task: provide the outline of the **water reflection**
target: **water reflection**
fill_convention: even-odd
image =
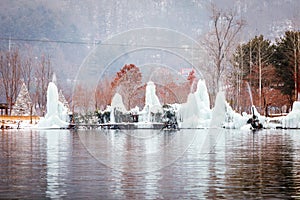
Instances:
[[[173,163],[186,152],[189,147],[195,140],[197,135],[199,135],[197,131],[190,130],[174,132],[153,130],[127,130],[117,131],[113,130],[107,131],[79,131],[78,134],[82,143],[90,154],[96,159],[108,167],[117,170],[123,171],[129,173],[142,173],[160,170],[161,169]]]
[[[0,199],[15,198],[21,198],[19,199],[27,198],[40,199],[45,197],[47,182],[45,174],[47,170],[46,159],[47,150],[44,148],[45,142],[43,136],[36,132],[28,132],[2,131],[0,139],[0,187]]]
[[[1,132],[0,141],[0,199],[16,198],[25,199],[42,199],[49,198],[80,199],[84,198],[97,199],[186,199],[218,199],[222,198],[231,199],[277,198],[282,199],[299,198],[300,178],[300,131],[294,130],[266,130],[256,133],[217,129],[212,130],[184,130],[177,132],[156,132],[152,130],[116,131],[93,131],[71,132],[67,130],[43,131],[18,131],[12,130]]]
[[[263,133],[255,134],[256,133],[251,134],[237,146],[233,149],[226,151],[227,158],[226,183],[230,187],[226,188],[226,193],[234,198],[239,196],[243,192],[246,198],[254,198],[258,196],[265,198],[272,198],[276,193],[276,198],[282,199],[286,199],[296,195],[299,191],[299,179],[294,176],[294,166],[295,162],[293,156],[295,152],[293,148],[293,141],[288,133],[288,135],[277,132],[278,133],[272,133],[268,130]]]
[[[40,134],[46,139],[47,165],[47,172],[46,176],[47,184],[46,196],[52,198],[50,199],[57,198],[67,195],[66,189],[66,182],[68,179],[68,173],[71,166],[70,164],[71,162],[70,158],[72,153],[72,144],[70,138],[70,132],[66,130],[50,130],[46,131],[41,131]]]

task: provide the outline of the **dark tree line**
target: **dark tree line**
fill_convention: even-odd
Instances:
[[[300,48],[300,32],[294,31],[287,31],[284,36],[277,39],[275,43],[273,43],[269,40],[265,39],[262,35],[253,38],[246,43],[242,44],[237,47],[232,59],[233,69],[230,75],[233,88],[238,92],[242,90],[247,90],[245,87],[245,83],[249,84],[254,95],[254,103],[262,109],[268,105],[281,106],[286,105],[291,108],[293,101],[298,100],[300,75],[299,77],[299,62],[300,57],[299,52]],[[236,95],[236,99],[232,101],[238,104],[242,104],[239,95]],[[270,97],[271,92],[276,93],[280,94],[275,97]],[[245,94],[239,93],[241,95]]]

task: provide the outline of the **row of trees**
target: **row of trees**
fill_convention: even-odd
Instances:
[[[236,13],[232,11],[225,12],[211,4],[211,30],[204,38],[203,46],[208,54],[207,59],[199,69],[205,76],[213,107],[216,95],[221,86],[225,84],[228,91],[227,93],[232,106],[237,110],[242,111],[252,103],[262,109],[269,105],[278,106],[287,105],[291,108],[293,101],[297,100],[300,89],[299,83],[300,79],[299,72],[300,33],[295,31],[287,31],[283,36],[273,43],[262,36],[257,36],[237,46],[238,36],[245,24],[244,20]],[[22,54],[16,49],[0,52],[0,77],[2,94],[11,108],[23,83],[25,83],[33,100],[33,104],[42,115],[45,110],[47,85],[52,75],[50,58],[42,55],[38,60],[28,51]],[[98,109],[102,110],[111,103],[111,99],[116,92],[121,93],[126,108],[130,109],[136,106],[143,107],[144,103],[146,83],[142,82],[142,74],[139,68],[132,64],[124,66],[113,78],[107,77],[101,79],[95,92],[79,85],[75,88],[72,101],[73,107],[83,107],[84,111]],[[180,83],[172,79],[172,75],[166,70],[154,75],[165,81],[157,84],[157,93],[162,103],[184,103],[189,92],[195,89],[191,87],[196,78],[195,71],[191,73],[186,81]],[[253,98],[250,103],[250,88]]]
[[[25,53],[21,54],[16,48],[5,51],[0,51],[0,87],[2,96],[0,97],[8,104],[9,112],[11,112],[13,104],[14,104],[19,93],[23,82],[27,87],[29,93],[30,93],[32,104],[36,108],[40,115],[44,114],[46,107],[46,100],[47,86],[52,76],[52,73],[50,59],[48,56],[43,55],[39,58],[34,57],[28,50],[25,55]]]
[[[125,64],[116,75],[112,78],[107,77],[100,80],[99,84],[97,86],[96,91],[90,91],[80,85],[76,86],[73,96],[73,101],[74,109],[80,112],[86,112],[92,110],[104,110],[108,104],[109,106],[115,93],[118,93],[122,96],[123,102],[127,110],[129,110],[136,107],[143,108],[145,104],[145,100],[146,88],[147,83],[142,82],[142,74],[139,68],[133,64]],[[164,73],[159,73],[155,78],[164,79],[164,84],[156,83],[156,93],[160,100],[161,104],[176,103],[182,103],[186,102],[187,98],[192,86],[196,83],[197,79],[195,71],[191,71],[189,75],[183,83],[178,83],[174,80],[170,74],[170,72],[166,70]],[[192,90],[196,90],[193,87]],[[90,98],[92,96],[95,98]]]
[[[220,81],[222,73],[227,70],[229,91],[230,99],[232,106],[237,110],[241,111],[252,103],[262,108],[272,104],[275,106],[292,105],[293,101],[298,100],[299,84],[299,59],[300,41],[299,32],[288,31],[285,35],[273,43],[262,36],[257,36],[245,43],[240,44],[232,55],[231,64],[232,68],[223,68],[218,72],[216,84]],[[43,56],[39,59],[35,59],[30,54],[24,55],[20,54],[17,49],[0,52],[0,73],[2,92],[10,108],[12,108],[23,82],[26,85],[33,101],[32,105],[35,105],[42,115],[45,110],[47,85],[52,75],[50,57]],[[105,109],[105,106],[110,104],[113,96],[116,92],[120,93],[123,97],[124,104],[128,110],[138,105],[141,109],[144,105],[146,83],[142,83],[142,74],[139,68],[133,64],[126,64],[115,76],[113,79],[107,77],[101,80],[95,92],[78,86],[75,90],[73,102],[74,106],[89,108],[92,101],[93,109]],[[162,103],[184,103],[190,90],[196,77],[193,70],[184,83],[177,84],[167,72],[157,74],[159,78],[164,80],[164,84],[157,84],[157,93]],[[245,99],[248,95],[249,87],[254,97],[253,102],[249,102],[251,97]],[[223,58],[216,63],[221,66]],[[90,98],[93,92],[95,98]],[[229,48],[223,52],[228,53]]]
[[[233,105],[236,109],[244,103],[249,103],[241,100],[241,97],[250,96],[242,93],[242,91],[247,91],[249,85],[253,94],[253,103],[261,108],[271,105],[279,107],[287,105],[287,109],[291,107],[293,102],[298,99],[298,95],[300,91],[299,85],[300,81],[299,67],[300,57],[300,32],[296,31],[287,31],[284,36],[278,39],[273,43],[261,35],[253,38],[246,43],[241,44],[237,47],[232,59],[232,70],[230,74],[229,80],[231,80],[233,91],[237,93],[232,101]]]
[[[300,90],[299,62],[300,42],[300,35],[299,31],[288,31],[274,42],[264,38],[264,35],[256,36],[245,43],[239,44],[239,35],[246,24],[245,20],[236,12],[232,10],[222,10],[212,3],[211,6],[211,18],[210,31],[204,39],[203,44],[208,55],[204,65],[198,67],[206,76],[206,80],[211,99],[212,106],[217,93],[221,87],[225,85],[227,90],[228,98],[235,110],[244,111],[253,104],[259,107],[264,112],[268,106],[279,107],[286,106],[286,112],[290,109],[294,101],[298,99],[298,94]]]

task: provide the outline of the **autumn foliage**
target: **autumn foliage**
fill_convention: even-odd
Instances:
[[[113,94],[117,93],[121,94],[123,98],[123,102],[125,106],[128,110],[135,107],[138,100],[139,96],[133,95],[137,92],[135,91],[142,86],[142,75],[139,68],[133,64],[125,64],[122,69],[118,72],[117,72],[115,77],[114,79],[111,83],[111,87],[113,92]]]
[[[126,64],[115,74],[114,78],[105,77],[100,80],[95,91],[89,90],[78,84],[73,95],[73,104],[78,112],[85,112],[94,110],[106,110],[107,105],[111,105],[112,98],[118,92],[122,97],[123,102],[127,110],[129,110],[137,106],[140,109],[144,108],[145,104],[145,98],[147,81],[142,82],[142,74],[139,68],[133,64]],[[179,82],[174,81],[172,74],[168,74],[168,71],[156,74],[155,78],[159,79],[155,81],[153,80],[156,86],[156,93],[162,105],[166,104],[183,103],[187,101],[187,97],[190,92],[196,90],[197,82],[196,72],[192,70],[187,77]]]

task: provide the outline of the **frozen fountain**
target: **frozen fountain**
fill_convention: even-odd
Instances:
[[[187,102],[181,105],[179,112],[180,120],[181,118],[182,122],[180,125],[181,128],[205,128],[209,127],[211,119],[211,114],[209,98],[205,82],[204,80],[199,80],[197,86],[197,88],[195,92],[188,95]]]
[[[69,124],[68,119],[68,109],[62,104],[64,103],[59,102],[58,97],[58,91],[57,87],[54,82],[55,81],[53,81],[48,84],[47,95],[47,113],[44,118],[41,119],[37,125],[38,128],[47,128],[45,129],[51,128],[49,129],[56,128],[68,128]]]
[[[162,107],[158,97],[156,94],[156,89],[155,84],[151,81],[150,80],[147,84],[146,88],[145,101],[145,105],[143,109],[140,113],[141,119],[141,121],[146,122],[153,122],[152,114],[162,113]]]
[[[216,97],[215,106],[212,111],[212,119],[210,124],[210,128],[215,128],[222,127],[224,122],[226,118],[226,113],[227,107],[226,102],[225,95],[224,91],[219,91],[221,92],[218,92]]]
[[[282,118],[282,128],[300,128],[300,101],[295,101],[293,104],[293,108],[291,112],[286,116]]]
[[[127,111],[124,104],[123,103],[122,96],[118,93],[117,93],[113,96],[110,109],[110,123],[116,123],[116,117],[115,115],[116,111],[119,111],[123,113],[126,113]]]
[[[248,82],[246,82],[249,96],[251,104],[252,106],[253,104],[253,99],[251,90],[250,86]]]
[[[253,129],[252,124],[248,122],[250,121],[248,120],[254,120],[254,117],[261,124],[263,124],[266,120],[266,118],[265,117],[260,115],[256,108],[253,104],[253,99],[251,89],[249,84],[247,81],[247,87],[250,100],[251,104],[251,115],[249,115],[245,112],[241,113],[243,114],[241,115],[233,110],[227,102],[226,103],[226,111],[225,115],[226,117],[223,126],[224,128],[233,129],[239,129],[248,130]]]

